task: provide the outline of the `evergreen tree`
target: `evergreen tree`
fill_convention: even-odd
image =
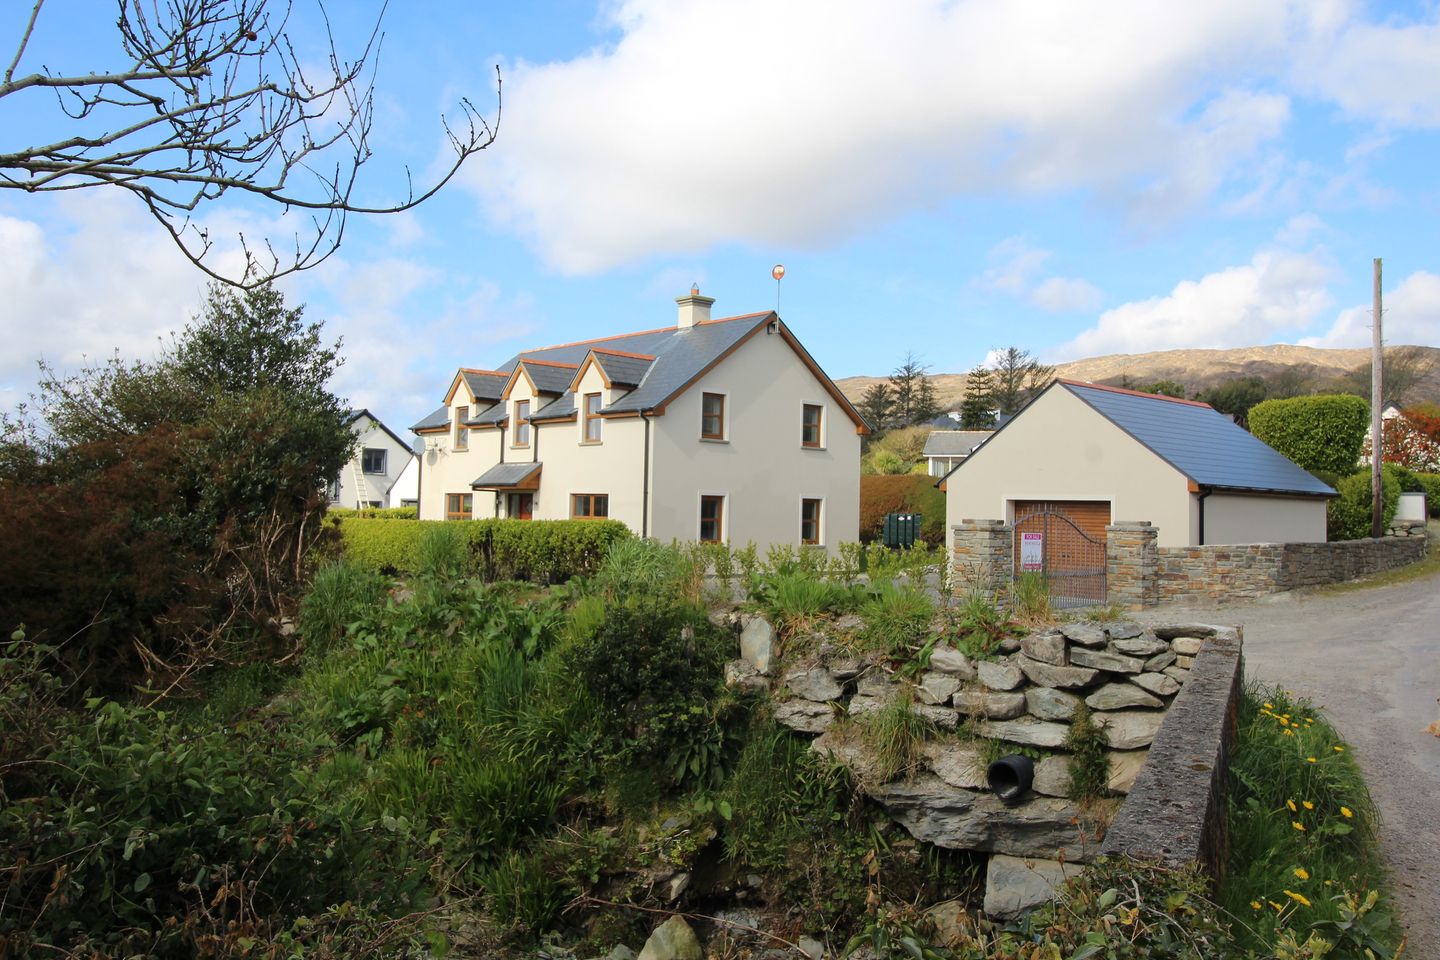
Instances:
[[[975,367],[968,375],[965,393],[960,409],[960,425],[962,429],[973,430],[991,429],[994,425],[994,409],[992,396],[993,378],[990,370],[982,364]]]
[[[896,426],[908,426],[927,422],[939,414],[939,407],[935,397],[934,389],[928,377],[928,367],[920,363],[913,353],[907,353],[905,361],[893,371],[889,378],[893,401],[892,412]]]
[[[883,433],[889,427],[893,402],[888,384],[883,382],[872,385],[865,393],[859,406],[859,412],[869,425],[875,434]]]
[[[1031,399],[1044,389],[1055,379],[1053,367],[1042,365],[1028,351],[1012,346],[999,355],[994,365],[992,396],[999,413],[1003,415],[1013,415]]]

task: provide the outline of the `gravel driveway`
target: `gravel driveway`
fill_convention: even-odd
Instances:
[[[1407,583],[1332,594],[1294,593],[1241,604],[1204,607],[1161,607],[1143,617],[1151,622],[1192,620],[1243,626],[1246,673],[1309,698],[1322,708],[1341,736],[1350,742],[1382,816],[1381,843],[1393,875],[1394,895],[1410,936],[1405,956],[1417,960],[1440,960],[1440,739],[1424,730],[1440,713],[1440,573]]]

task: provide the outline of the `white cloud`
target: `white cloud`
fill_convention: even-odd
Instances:
[[[1382,334],[1387,344],[1440,345],[1440,275],[1418,270],[1401,282],[1399,286],[1385,293],[1383,300]],[[1369,347],[1372,339],[1371,329],[1372,305],[1366,304],[1345,309],[1339,315],[1330,330],[1320,336],[1300,340],[1301,345],[1321,347]]]
[[[506,115],[501,140],[463,175],[492,215],[528,237],[550,263],[568,272],[596,271],[661,252],[684,255],[723,241],[765,246],[823,244],[956,193],[1086,188],[1131,205],[1144,216],[1167,215],[1203,200],[1286,123],[1289,102],[1282,93],[1252,88],[1249,73],[1266,72],[1294,26],[1284,5],[1239,0],[1173,5],[1132,2],[1097,7],[1054,0],[994,3],[921,0],[879,5],[858,0],[740,0],[722,5],[696,0],[630,0],[613,9],[619,40],[568,62],[512,65],[506,69]]]
[[[1256,254],[1248,264],[1230,267],[1175,286],[1169,295],[1125,304],[1102,313],[1096,325],[1056,350],[1057,359],[1184,348],[1229,348],[1267,342],[1275,337],[1293,333],[1310,325],[1331,304],[1327,286],[1332,271],[1323,254],[1267,250]]]
[[[1033,248],[1023,238],[1011,236],[991,249],[987,258],[991,264],[976,282],[981,287],[1024,299],[1049,312],[1076,312],[1096,309],[1102,298],[1101,290],[1083,279],[1051,276],[1041,279],[1044,267],[1051,255],[1050,251]]]
[[[1440,10],[1431,9],[1428,19],[1407,23],[1394,19],[1385,23],[1358,22],[1344,17],[1333,10],[1324,10],[1311,18],[1311,39],[1299,49],[1293,71],[1295,81],[1300,87],[1337,103],[1348,115],[1394,127],[1435,127],[1440,122]]]

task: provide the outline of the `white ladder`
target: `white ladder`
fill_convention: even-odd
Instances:
[[[352,479],[355,485],[356,509],[365,509],[368,505],[368,489],[362,467],[361,458],[357,457],[352,459],[350,464],[351,468]]]

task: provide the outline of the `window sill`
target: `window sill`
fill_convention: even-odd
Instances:
[[[583,440],[578,442],[577,446],[599,446],[603,445],[603,440]]]
[[[700,437],[699,441],[703,443],[718,444],[729,444],[730,440],[727,438],[714,438]],[[720,542],[718,541],[706,541],[709,542]]]
[[[808,445],[802,444],[801,449],[805,451],[820,452],[824,452],[828,449],[822,445]]]

